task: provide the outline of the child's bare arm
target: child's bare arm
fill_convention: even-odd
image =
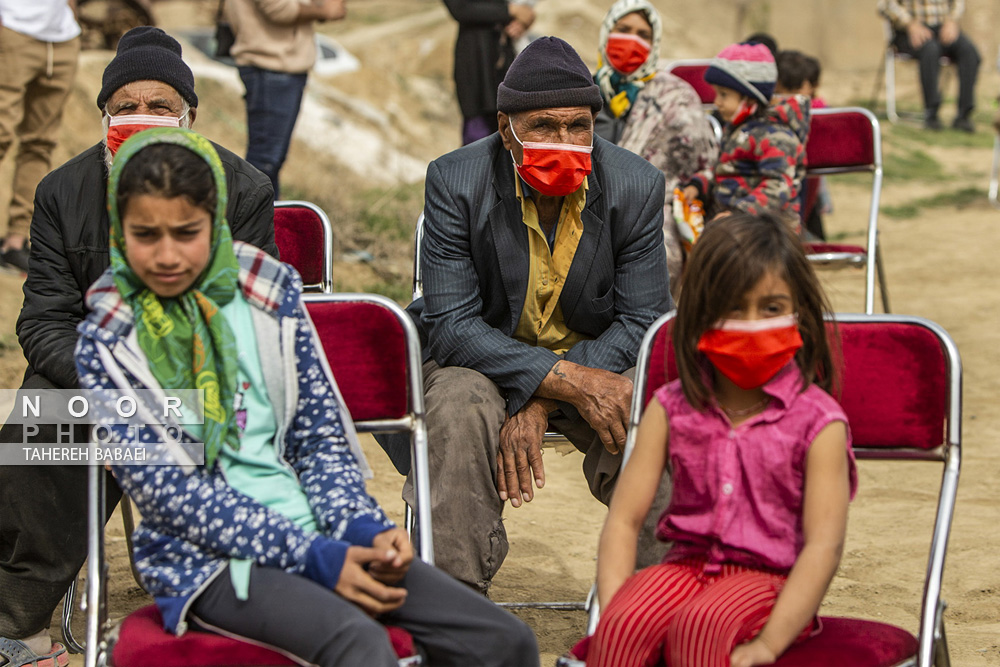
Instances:
[[[597,585],[600,604],[605,607],[614,594],[635,570],[636,547],[639,531],[652,503],[666,464],[668,423],[665,410],[655,397],[650,402],[639,424],[635,448],[617,483],[599,544]]]
[[[775,604],[768,621],[755,639],[736,648],[732,654],[731,663],[733,667],[748,667],[759,664],[769,664],[787,649],[815,615],[839,564],[845,538],[850,488],[845,423],[837,421],[826,426],[813,441],[807,456],[803,518],[804,545]]]

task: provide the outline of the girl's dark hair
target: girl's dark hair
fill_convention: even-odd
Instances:
[[[214,214],[217,200],[217,191],[212,171],[205,159],[186,147],[168,143],[152,144],[134,154],[122,170],[117,191],[117,202],[119,214],[124,215],[129,200],[132,196],[146,194],[166,198],[185,197],[194,205]]]
[[[703,375],[708,360],[696,349],[701,336],[718,321],[726,318],[730,310],[771,269],[789,285],[803,345],[794,358],[803,376],[803,390],[813,382],[829,392],[836,386],[836,371],[823,317],[830,309],[824,292],[796,234],[773,213],[754,215],[738,213],[708,223],[689,257],[682,281],[677,315],[672,332],[677,367],[685,396],[691,405],[700,409],[707,405],[712,392]]]

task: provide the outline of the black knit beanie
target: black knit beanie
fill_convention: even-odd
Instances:
[[[508,114],[546,108],[588,106],[596,113],[602,109],[603,101],[600,91],[588,69],[574,49],[566,42],[556,37],[542,37],[532,42],[515,58],[497,91],[497,110]]]
[[[198,99],[194,91],[194,79],[192,71],[181,59],[182,49],[178,41],[168,35],[161,29],[150,26],[141,26],[129,30],[119,41],[116,55],[104,70],[101,90],[97,98],[97,105],[102,112],[108,100],[121,86],[137,81],[146,80],[160,81],[173,87],[190,106],[197,107]]]

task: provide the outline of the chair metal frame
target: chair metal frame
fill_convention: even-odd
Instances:
[[[296,208],[307,209],[317,217],[322,227],[324,239],[323,244],[322,274],[320,283],[303,284],[303,289],[311,292],[333,293],[333,240],[334,236],[332,224],[326,213],[318,206],[311,202],[303,200],[282,200],[273,202],[275,210],[282,208]]]
[[[859,172],[871,172],[872,182],[865,247],[862,252],[822,251],[824,243],[807,244],[808,259],[818,268],[828,268],[835,269],[847,266],[864,267],[866,271],[865,294],[865,313],[870,314],[874,313],[875,285],[877,275],[883,307],[887,313],[890,309],[879,240],[878,223],[880,199],[883,181],[883,166],[881,132],[879,121],[870,110],[859,107],[835,107],[812,111],[810,138],[814,136],[817,119],[846,114],[860,114],[868,120],[871,128],[873,149],[871,162],[864,165],[839,166],[816,168],[807,166],[806,177],[813,178],[825,175]],[[808,158],[809,151],[807,139],[806,152]]]
[[[962,364],[957,346],[945,329],[936,323],[921,317],[884,314],[837,313],[831,319],[842,327],[887,324],[899,324],[923,328],[932,333],[941,345],[946,374],[945,421],[941,444],[933,449],[898,447],[853,447],[857,460],[929,461],[943,464],[943,472],[922,595],[917,655],[896,667],[950,667],[943,616],[946,605],[941,598],[942,579],[947,547],[957,494],[961,460]],[[662,329],[672,321],[676,313],[672,311],[657,319],[645,334],[639,351],[629,425],[622,465],[623,470],[635,446],[638,426],[645,406],[643,399],[646,395],[654,345]],[[589,613],[588,634],[594,634],[600,612],[595,594]],[[664,359],[657,359],[654,363],[663,363]]]
[[[414,462],[417,520],[420,530],[418,537],[418,556],[433,566],[433,537],[430,508],[430,494],[428,469],[428,448],[424,402],[420,343],[415,326],[410,318],[396,303],[381,295],[342,293],[338,294],[303,294],[303,301],[307,309],[310,303],[355,303],[376,305],[390,312],[402,327],[406,341],[407,393],[408,413],[402,418],[377,419],[352,422],[357,433],[384,433],[408,430],[411,434],[411,454]],[[108,566],[105,559],[104,512],[106,494],[104,467],[92,464],[88,469],[88,549],[86,591],[81,607],[86,613],[86,637],[84,667],[106,667],[110,661],[108,635],[112,630],[107,617],[107,590],[106,581]],[[333,376],[325,352],[319,357],[326,370]]]
[[[1000,200],[998,200],[998,192],[1000,192],[1000,132],[994,139],[994,146],[992,164],[989,186],[989,202],[996,208],[1000,208]]]

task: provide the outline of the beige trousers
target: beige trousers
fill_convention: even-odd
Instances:
[[[57,142],[63,109],[75,76],[80,45],[79,37],[60,43],[42,42],[0,25],[0,161],[4,158],[17,137],[19,145],[15,159],[11,201],[9,211],[8,233],[29,235],[35,188],[50,169],[52,152]]]

